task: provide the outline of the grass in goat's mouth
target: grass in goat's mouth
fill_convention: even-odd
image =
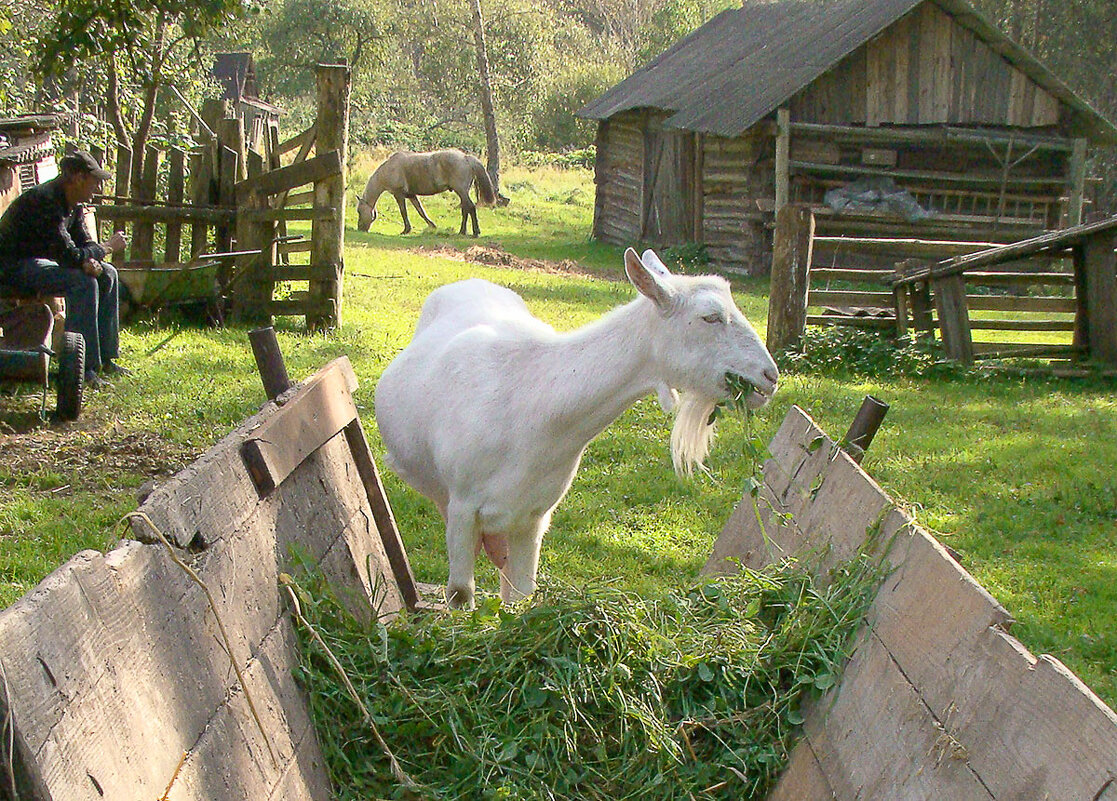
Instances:
[[[729,392],[728,398],[718,403],[712,411],[707,424],[712,425],[720,414],[723,407],[735,412],[744,412],[751,415],[752,411],[747,405],[747,399],[754,392],[759,392],[753,384],[742,376],[732,373],[726,373],[724,380]]]

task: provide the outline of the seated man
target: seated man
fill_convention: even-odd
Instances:
[[[117,231],[103,246],[92,238],[84,223],[82,206],[100,192],[104,181],[109,175],[88,152],[76,151],[60,160],[60,176],[28,190],[16,198],[0,218],[0,282],[26,292],[63,295],[66,301],[66,330],[83,334],[86,348],[86,383],[95,386],[101,384],[99,374],[108,375],[129,372],[112,361],[119,356],[119,296],[117,272],[112,265],[102,262],[108,253],[121,250],[128,244],[123,234]]]

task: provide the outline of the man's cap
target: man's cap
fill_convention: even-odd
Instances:
[[[76,150],[61,159],[60,167],[63,173],[89,173],[102,180],[110,179],[111,173],[104,170],[95,158],[88,152],[81,150]]]

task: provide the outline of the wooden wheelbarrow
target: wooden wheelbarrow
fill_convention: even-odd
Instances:
[[[40,417],[46,420],[46,401],[49,390],[50,359],[57,358],[57,399],[56,418],[66,421],[77,419],[82,408],[85,366],[85,343],[81,333],[65,332],[61,338],[61,348],[57,351],[52,347],[55,319],[50,306],[45,302],[19,305],[6,311],[0,311],[0,381],[35,382],[42,386],[42,400],[40,406]]]

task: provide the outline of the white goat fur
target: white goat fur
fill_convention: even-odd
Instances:
[[[748,405],[762,406],[775,390],[779,372],[763,343],[733,302],[728,283],[720,277],[672,276],[651,250],[641,258],[630,248],[625,255],[626,274],[641,295],[591,324],[569,333],[559,333],[530,314],[523,300],[510,290],[476,278],[441,287],[427,297],[412,341],[386,369],[375,391],[376,419],[388,452],[388,466],[436,504],[445,521],[449,568],[447,599],[454,606],[472,606],[475,588],[474,561],[483,546],[500,572],[502,598],[508,602],[534,591],[541,543],[553,510],[569,488],[587,443],[639,399],[655,391],[666,410],[679,398],[671,451],[677,472],[687,472],[706,455],[713,427],[706,421],[717,402],[727,397],[726,374],[735,373],[755,386]]]

